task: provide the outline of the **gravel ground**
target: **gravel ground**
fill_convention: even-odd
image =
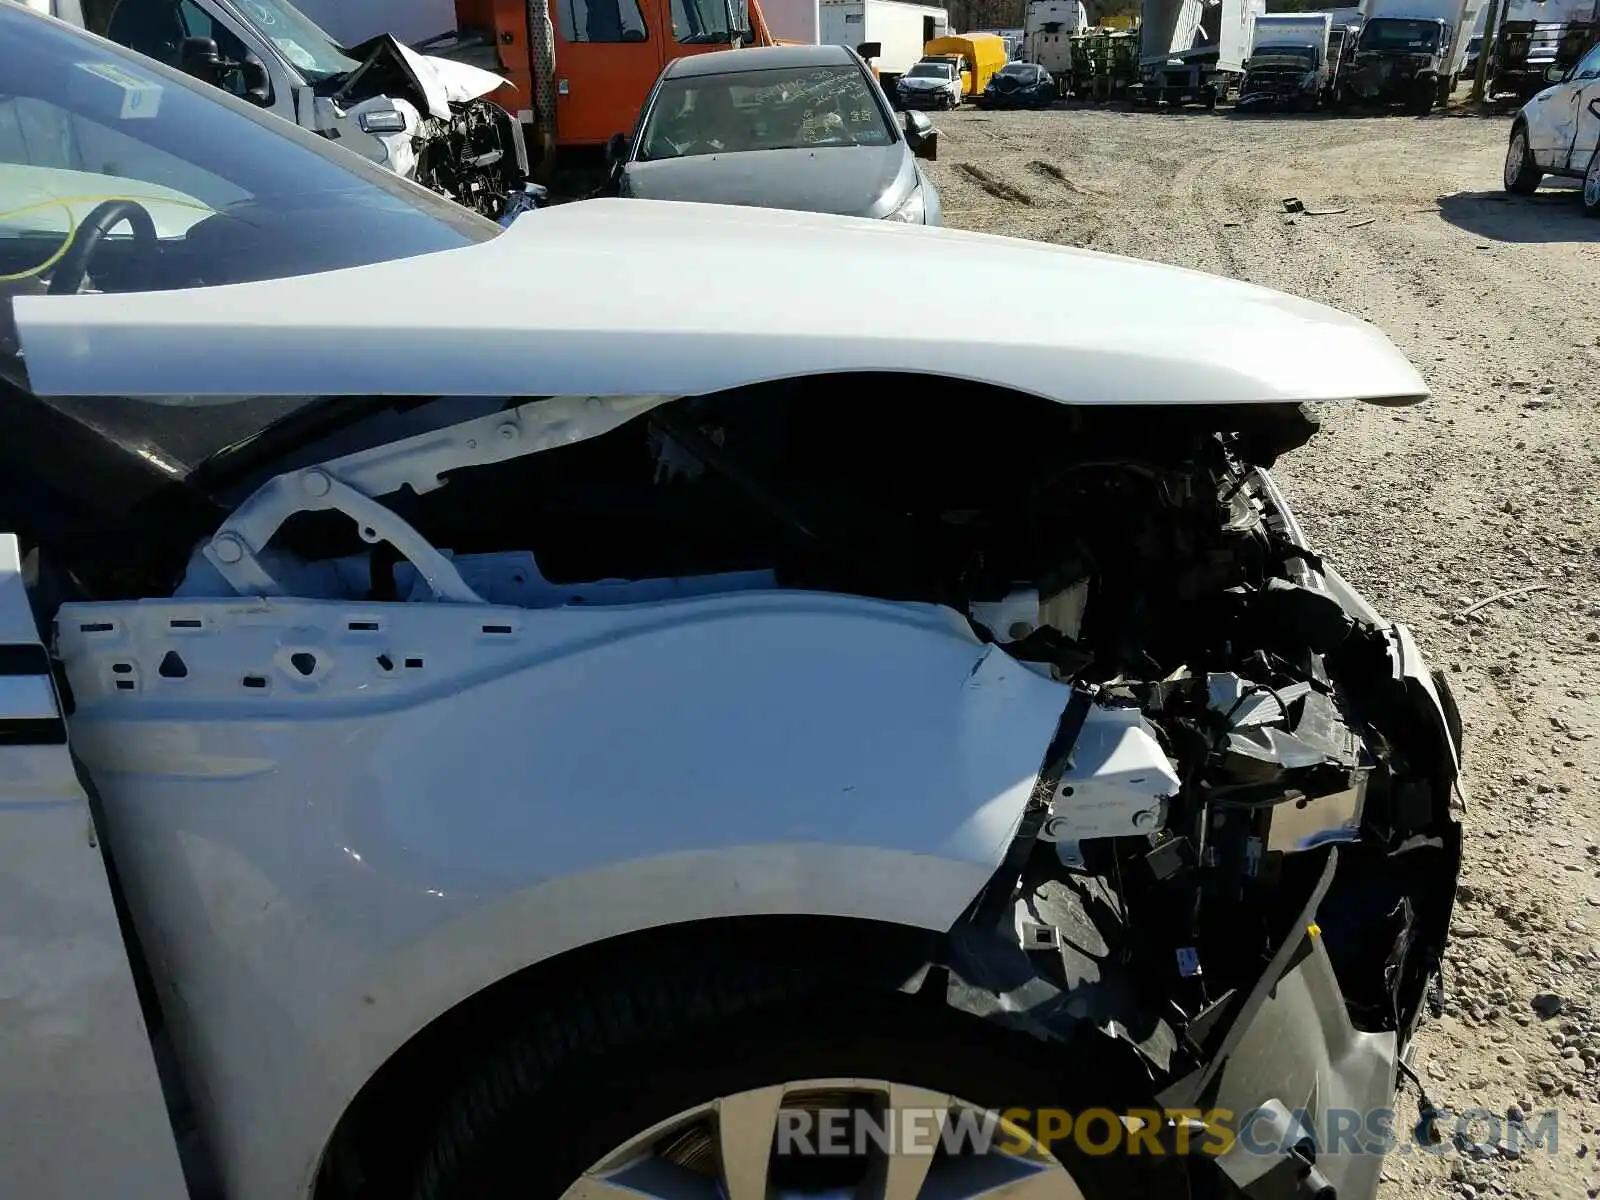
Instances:
[[[1421,1036],[1416,1065],[1436,1105],[1458,1113],[1477,1108],[1512,1118],[1560,1110],[1555,1152],[1390,1155],[1383,1200],[1427,1196],[1560,1198],[1600,1195],[1600,563],[1600,224],[1584,219],[1571,189],[1511,201],[1498,192],[1508,120],[1450,115],[1330,119],[1084,109],[985,114],[966,110],[940,117],[940,161],[931,165],[949,225],[1127,254],[1230,275],[1333,304],[1379,324],[1425,373],[1435,397],[1414,410],[1336,410],[1312,445],[1283,461],[1278,472],[1314,542],[1384,611],[1411,625],[1434,663],[1449,671],[1464,713],[1468,762],[1467,860],[1446,974],[1447,1012]],[[1286,217],[1283,198],[1339,213]],[[1474,603],[1518,587],[1529,590],[1466,614]]]

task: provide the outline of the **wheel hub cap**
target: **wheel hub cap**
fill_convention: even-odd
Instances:
[[[886,1081],[845,1079],[802,1081],[736,1093],[683,1112],[635,1136],[594,1165],[568,1188],[562,1200],[922,1200],[1083,1200],[1083,1194],[1067,1170],[1018,1127],[1004,1124],[996,1113],[943,1094]]]
[[[1513,135],[1509,143],[1504,172],[1505,179],[1508,183],[1515,179],[1519,172],[1525,156],[1525,141],[1523,133],[1519,132]]]

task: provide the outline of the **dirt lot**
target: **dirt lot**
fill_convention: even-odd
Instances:
[[[1150,258],[1249,280],[1336,305],[1379,324],[1428,376],[1435,398],[1415,409],[1332,412],[1320,437],[1278,471],[1315,541],[1380,608],[1411,625],[1435,663],[1449,670],[1464,712],[1468,761],[1468,864],[1459,896],[1445,1016],[1427,1028],[1415,1063],[1435,1103],[1446,1109],[1561,1113],[1555,1154],[1393,1154],[1385,1168],[1385,1198],[1426,1196],[1562,1198],[1600,1194],[1600,561],[1600,221],[1585,221],[1571,190],[1511,202],[1498,192],[1508,120],[1458,116],[1328,119],[1105,110],[942,115],[940,161],[931,165],[950,225]],[[1283,198],[1340,213],[1286,217]],[[1467,614],[1478,601],[1518,587],[1530,590]],[[1416,1093],[1406,1090],[1400,1112],[1409,1118]]]

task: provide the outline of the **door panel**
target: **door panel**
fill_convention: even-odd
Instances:
[[[1567,85],[1534,100],[1535,110],[1529,117],[1530,148],[1537,163],[1542,167],[1559,170],[1564,168],[1576,130],[1576,115],[1580,89]]]
[[[1600,129],[1600,118],[1591,108],[1600,96],[1600,46],[1596,46],[1587,53],[1574,69],[1568,88],[1574,93],[1571,135],[1567,160],[1557,165],[1576,172],[1585,171],[1595,150]]]
[[[672,36],[670,22],[661,20],[661,6],[641,0],[554,0],[557,97],[557,137],[560,145],[602,145],[614,134],[634,128],[642,104],[664,64],[663,42]]]
[[[1544,154],[1537,140],[1531,136],[1530,141],[1536,162],[1555,171],[1580,170],[1587,166],[1587,153],[1580,159],[1576,157],[1578,143],[1584,123],[1595,118],[1585,110],[1590,89],[1600,82],[1600,47],[1596,47],[1579,62],[1567,79],[1548,99],[1541,101],[1536,98],[1535,105],[1544,109],[1540,123],[1550,131]]]
[[[1595,81],[1583,89],[1578,106],[1575,136],[1567,168],[1574,172],[1585,172],[1600,143],[1600,81]]]
[[[65,722],[26,595],[16,537],[0,533],[0,1195],[43,1200],[112,1196],[133,1200],[182,1200],[187,1194],[92,815],[67,745]]]

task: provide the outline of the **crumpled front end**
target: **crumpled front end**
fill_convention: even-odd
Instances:
[[[1239,106],[1290,107],[1310,107],[1318,101],[1321,82],[1319,73],[1306,58],[1289,55],[1268,56],[1264,55],[1251,58],[1240,86]]]
[[[1349,94],[1364,100],[1382,102],[1414,101],[1419,95],[1430,95],[1438,79],[1439,62],[1437,54],[1361,51],[1356,54],[1352,67],[1345,74],[1344,88]]]
[[[349,145],[392,170],[493,219],[500,220],[518,205],[527,182],[529,163],[522,128],[513,114],[486,97],[505,83],[498,75],[463,62],[420,54],[385,34],[352,50],[363,62],[331,96],[318,96],[315,102],[317,128],[322,132],[349,139]]]

